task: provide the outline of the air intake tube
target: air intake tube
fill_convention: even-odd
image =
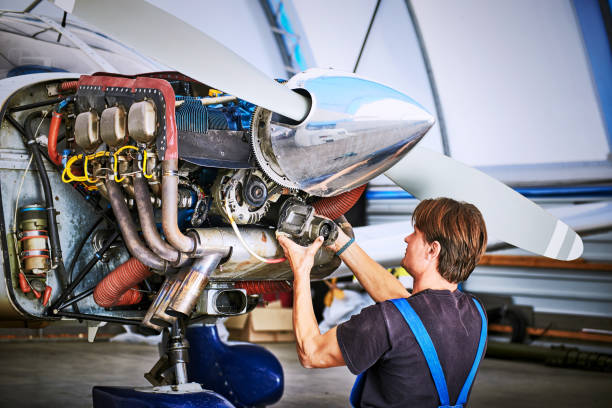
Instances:
[[[115,306],[130,305],[139,303],[142,299],[142,294],[138,291],[130,290],[143,280],[151,275],[150,269],[135,258],[131,258],[119,266],[98,283],[94,291],[94,300],[99,306],[107,308]]]

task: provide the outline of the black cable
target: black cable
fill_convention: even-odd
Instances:
[[[40,116],[41,111],[30,113],[25,119],[24,124],[27,147],[31,150],[43,190],[47,215],[52,264],[56,265],[57,277],[61,287],[66,287],[66,273],[63,261],[62,253],[56,217],[56,213],[53,202],[53,194],[47,172],[44,165],[39,147],[35,140],[30,124],[33,119]]]
[[[61,98],[57,98],[43,101],[39,102],[16,106],[12,107],[8,109],[10,113],[22,111],[26,110],[45,106],[54,105],[66,99],[65,97],[59,97]]]
[[[69,284],[72,283],[72,279],[73,273],[75,266],[80,254],[88,240],[100,223],[104,220],[104,216],[100,216],[90,228],[86,233],[74,252],[74,254],[68,269],[68,273],[67,273]]]
[[[67,26],[66,25],[67,12],[65,11],[64,11],[62,20],[61,25],[63,27]],[[61,31],[58,35],[57,42],[59,43],[61,39],[62,35]]]
[[[59,309],[60,311],[69,306],[72,305],[76,306],[76,303],[85,298],[86,297],[90,296],[94,292],[97,285],[94,285],[94,286],[73,297],[69,300],[65,302],[61,305]],[[77,309],[76,313],[80,313],[77,307]]]
[[[110,236],[99,251],[95,253],[91,259],[75,278],[73,282],[62,292],[60,296],[49,309],[55,316],[57,311],[61,307],[63,302],[71,295],[74,290],[81,282],[84,278],[102,257],[120,235],[119,231],[116,230],[111,237]]]
[[[86,320],[96,321],[100,321],[112,323],[116,323],[130,325],[140,325],[142,321],[122,318],[118,318],[109,316],[94,315],[79,313],[75,313],[60,311],[56,312],[56,316],[62,316],[69,317]]]
[[[356,62],[352,73],[356,73],[359,63],[366,45],[367,41],[369,37],[370,33],[372,27],[378,11],[381,1],[382,0],[377,0],[377,2],[371,19],[364,39],[361,48]]]

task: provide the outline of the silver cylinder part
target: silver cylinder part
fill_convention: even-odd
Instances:
[[[154,102],[144,100],[146,101],[137,102],[131,105],[128,116],[128,127],[129,135],[138,142],[147,144],[151,142],[155,139],[155,135],[157,123]]]
[[[156,297],[153,302],[150,306],[142,321],[142,325],[153,329],[160,332],[163,328],[158,325],[153,323],[151,320],[155,312],[160,305],[164,297],[167,293],[173,281],[172,277],[167,277],[162,285],[159,290]]]
[[[222,268],[217,269],[210,278],[214,280],[241,279],[246,280],[256,279],[275,280],[293,279],[293,274],[288,262],[275,263],[271,264],[262,262],[251,255],[245,248],[231,228],[199,228],[189,230],[189,235],[196,238],[196,253],[204,249],[210,250],[231,247],[232,251],[228,259],[224,261]],[[284,253],[276,239],[274,230],[265,228],[240,228],[241,235],[252,251],[264,258],[268,259],[284,257]],[[341,261],[330,248],[322,247],[315,256],[314,265],[311,271],[311,277],[315,279],[323,278],[331,273],[339,266]]]
[[[126,139],[126,113],[124,108],[120,106],[115,106],[104,110],[100,118],[100,135],[103,141],[110,147],[117,147],[124,143]]]
[[[81,112],[76,118],[74,127],[75,141],[80,147],[89,152],[95,150],[101,142],[99,135],[99,119],[97,114],[95,111]]]
[[[190,316],[201,294],[208,283],[210,275],[217,267],[222,259],[227,256],[229,252],[229,248],[224,248],[220,249],[209,249],[206,254],[200,258],[196,258],[193,263],[190,270],[181,284],[177,292],[166,311],[167,314],[178,317],[186,317]]]
[[[271,179],[286,187],[299,189],[317,196],[333,196],[362,185],[391,167],[407,154],[434,124],[434,118],[424,108],[411,98],[382,84],[364,79],[355,75],[334,70],[311,69],[296,75],[287,82],[287,86],[302,93],[308,93],[312,100],[312,107],[306,119],[295,125],[262,108],[255,111],[251,129],[253,148],[258,163]],[[316,157],[317,165],[313,166],[305,157]]]

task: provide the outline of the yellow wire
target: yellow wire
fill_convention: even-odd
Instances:
[[[114,158],[114,166],[113,166],[115,182],[119,183],[124,180],[125,177],[121,177],[120,179],[117,179],[118,171],[118,162],[117,155],[124,150],[128,149],[132,149],[138,151],[140,151],[139,150],[136,146],[127,145],[122,147],[115,152],[113,156]]]
[[[149,175],[146,173],[147,169],[147,150],[144,150],[144,154],[142,172],[144,177],[148,179],[152,178],[153,176],[153,174],[149,174]]]
[[[71,181],[87,181],[87,177],[85,176],[74,176],[71,171],[71,168],[74,163],[75,162],[83,158],[83,154],[78,154],[80,155],[73,156],[70,158],[68,160],[65,167],[64,172],[68,175],[69,179],[68,181],[65,181],[64,175],[62,175],[62,180],[67,183]]]

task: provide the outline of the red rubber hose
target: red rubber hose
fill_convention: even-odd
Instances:
[[[136,304],[142,300],[142,294],[137,290],[130,290],[135,288],[137,284],[152,274],[148,267],[143,264],[135,258],[131,258],[116,268],[103,279],[96,287],[94,291],[94,300],[99,306],[107,308],[114,306],[120,306]]]
[[[48,155],[52,162],[59,166],[61,163],[61,155],[57,151],[57,143],[59,130],[62,118],[61,114],[54,111],[52,115],[48,136]]]
[[[366,188],[366,184],[336,196],[323,198],[315,202],[313,205],[317,214],[324,216],[332,220],[334,220],[343,215],[354,206]]]

